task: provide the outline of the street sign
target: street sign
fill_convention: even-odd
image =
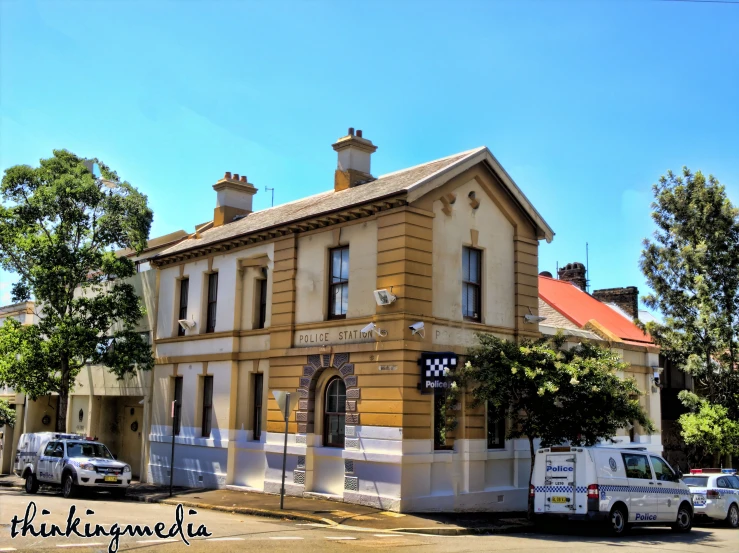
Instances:
[[[288,420],[290,413],[294,410],[297,405],[299,400],[299,396],[297,392],[290,392],[275,390],[273,390],[273,394],[283,416],[284,420]]]

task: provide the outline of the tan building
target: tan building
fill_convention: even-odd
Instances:
[[[174,481],[181,485],[279,491],[284,424],[271,391],[284,390],[300,394],[300,402],[289,423],[287,493],[318,494],[394,510],[525,509],[529,474],[528,444],[502,440],[500,428],[488,428],[484,409],[472,410],[461,404],[459,427],[449,436],[439,430],[435,387],[443,378],[442,366],[450,366],[474,341],[474,332],[489,332],[512,340],[539,336],[537,325],[523,318],[538,311],[537,258],[539,240],[554,237],[550,228],[486,147],[479,148],[374,178],[369,163],[376,146],[352,129],[332,146],[339,156],[332,190],[263,211],[252,212],[252,197],[258,190],[242,176],[228,173],[213,186],[217,195],[213,221],[200,227],[194,235],[150,259],[159,268],[156,348],[149,469],[152,481],[168,483],[173,425],[177,434]],[[183,402],[181,412],[173,412],[170,404],[175,397]]]
[[[150,397],[152,378],[152,371],[140,371],[134,376],[120,380],[103,366],[86,364],[75,379],[69,398],[67,413],[67,431],[98,439],[107,445],[114,455],[131,465],[134,478],[146,477],[145,467],[148,458],[146,432],[150,424]],[[54,431],[58,398],[57,394],[48,395],[34,401],[21,394],[13,394],[13,402],[16,406],[17,421],[14,428],[5,430],[3,452],[8,451],[8,455],[3,456],[0,473],[11,472],[18,440],[22,433]],[[149,240],[146,250],[137,256],[133,251],[121,250],[117,254],[131,257],[137,268],[137,274],[128,280],[144,303],[147,313],[141,320],[137,330],[146,336],[150,342],[156,311],[156,271],[152,270],[146,258],[175,244],[188,235],[183,230]],[[0,308],[0,325],[3,318],[10,316],[22,317],[21,322],[25,324],[35,324],[43,313],[39,306],[30,301],[22,304]]]

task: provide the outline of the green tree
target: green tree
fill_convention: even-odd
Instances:
[[[509,421],[506,439],[528,438],[533,466],[535,455],[534,440],[540,438],[543,447],[568,442],[573,445],[594,445],[600,440],[614,437],[619,429],[637,422],[649,433],[655,429],[637,399],[640,393],[634,379],[620,379],[616,372],[628,368],[614,352],[590,343],[584,343],[566,350],[563,335],[518,344],[487,334],[478,334],[478,345],[469,350],[467,362],[452,377],[457,389],[463,386],[471,393],[473,406],[487,403],[492,413],[503,413]]]
[[[96,159],[103,178],[95,178],[84,160],[65,150],[55,150],[53,157],[41,160],[38,168],[20,165],[7,169],[0,185],[0,236],[1,266],[19,277],[12,289],[12,299],[19,302],[35,298],[40,322],[36,325],[21,325],[17,320],[7,320],[0,330],[0,383],[5,383],[34,399],[53,392],[59,395],[55,426],[58,431],[65,431],[68,396],[76,376],[85,362],[104,364],[119,377],[153,367],[151,349],[134,329],[145,310],[133,287],[124,280],[136,273],[131,259],[116,256],[113,249],[126,247],[139,252],[145,248],[153,216],[145,196]]]
[[[669,171],[653,188],[652,217],[657,227],[652,240],[645,239],[640,265],[652,292],[643,298],[647,306],[659,310],[665,317],[664,324],[646,323],[646,328],[668,356],[680,367],[692,375],[701,391],[713,403],[727,406],[730,416],[739,417],[739,372],[733,369],[737,367],[737,341],[739,329],[739,211],[728,199],[724,187],[712,175],[707,178],[700,172],[694,174],[684,167],[681,177]]]
[[[678,420],[681,428],[681,435],[687,445],[713,454],[715,459],[719,459],[725,454],[734,455],[739,454],[739,422],[730,417],[727,408],[721,405],[713,404],[693,393],[684,390],[680,394],[680,399],[692,410],[680,416]]]
[[[15,410],[10,407],[9,403],[5,400],[0,400],[0,428],[6,425],[11,426],[15,425]]]

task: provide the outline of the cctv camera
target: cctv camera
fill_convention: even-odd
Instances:
[[[375,328],[375,324],[373,323],[369,323],[368,325],[361,329],[362,334],[363,333],[367,333],[372,332]]]
[[[195,327],[195,323],[194,321],[190,321],[186,319],[180,319],[182,320],[178,320],[178,324],[185,330],[191,329]]]
[[[533,324],[546,320],[546,317],[542,316],[538,316],[531,314],[525,314],[524,316],[524,320],[526,323]]]
[[[425,329],[424,322],[420,321],[409,326],[409,328],[414,336],[415,335],[417,334],[421,336],[421,338],[425,338]]]

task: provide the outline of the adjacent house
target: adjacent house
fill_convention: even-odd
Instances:
[[[559,331],[564,333],[568,343],[573,345],[584,340],[594,341],[615,351],[630,366],[621,376],[635,379],[639,390],[645,394],[639,397],[641,403],[656,428],[656,433],[650,435],[637,423],[622,431],[612,439],[614,443],[637,444],[657,453],[662,453],[661,430],[662,423],[661,408],[661,381],[663,368],[660,362],[659,349],[650,337],[632,322],[638,317],[638,290],[634,287],[598,290],[589,295],[586,291],[586,271],[583,263],[570,263],[559,269],[559,279],[554,279],[549,272],[541,272],[538,278],[539,314],[547,319],[538,326],[543,335],[553,335]]]
[[[553,231],[487,148],[482,147],[376,177],[370,171],[376,145],[351,129],[333,144],[338,168],[325,179],[334,185],[325,192],[258,212],[251,209],[256,188],[246,177],[228,172],[212,186],[216,192],[213,220],[182,241],[151,258],[159,273],[149,468],[151,481],[167,483],[173,468],[175,485],[280,491],[284,422],[272,392],[288,391],[301,397],[288,425],[287,494],[318,495],[400,511],[517,510],[526,508],[530,459],[527,442],[505,441],[502,425],[488,425],[484,407],[472,411],[462,401],[459,425],[452,434],[440,429],[440,390],[444,385],[444,368],[454,368],[479,330],[513,340],[540,336],[536,325],[523,317],[538,312],[538,243],[552,240]],[[174,434],[174,463],[170,453]]]

